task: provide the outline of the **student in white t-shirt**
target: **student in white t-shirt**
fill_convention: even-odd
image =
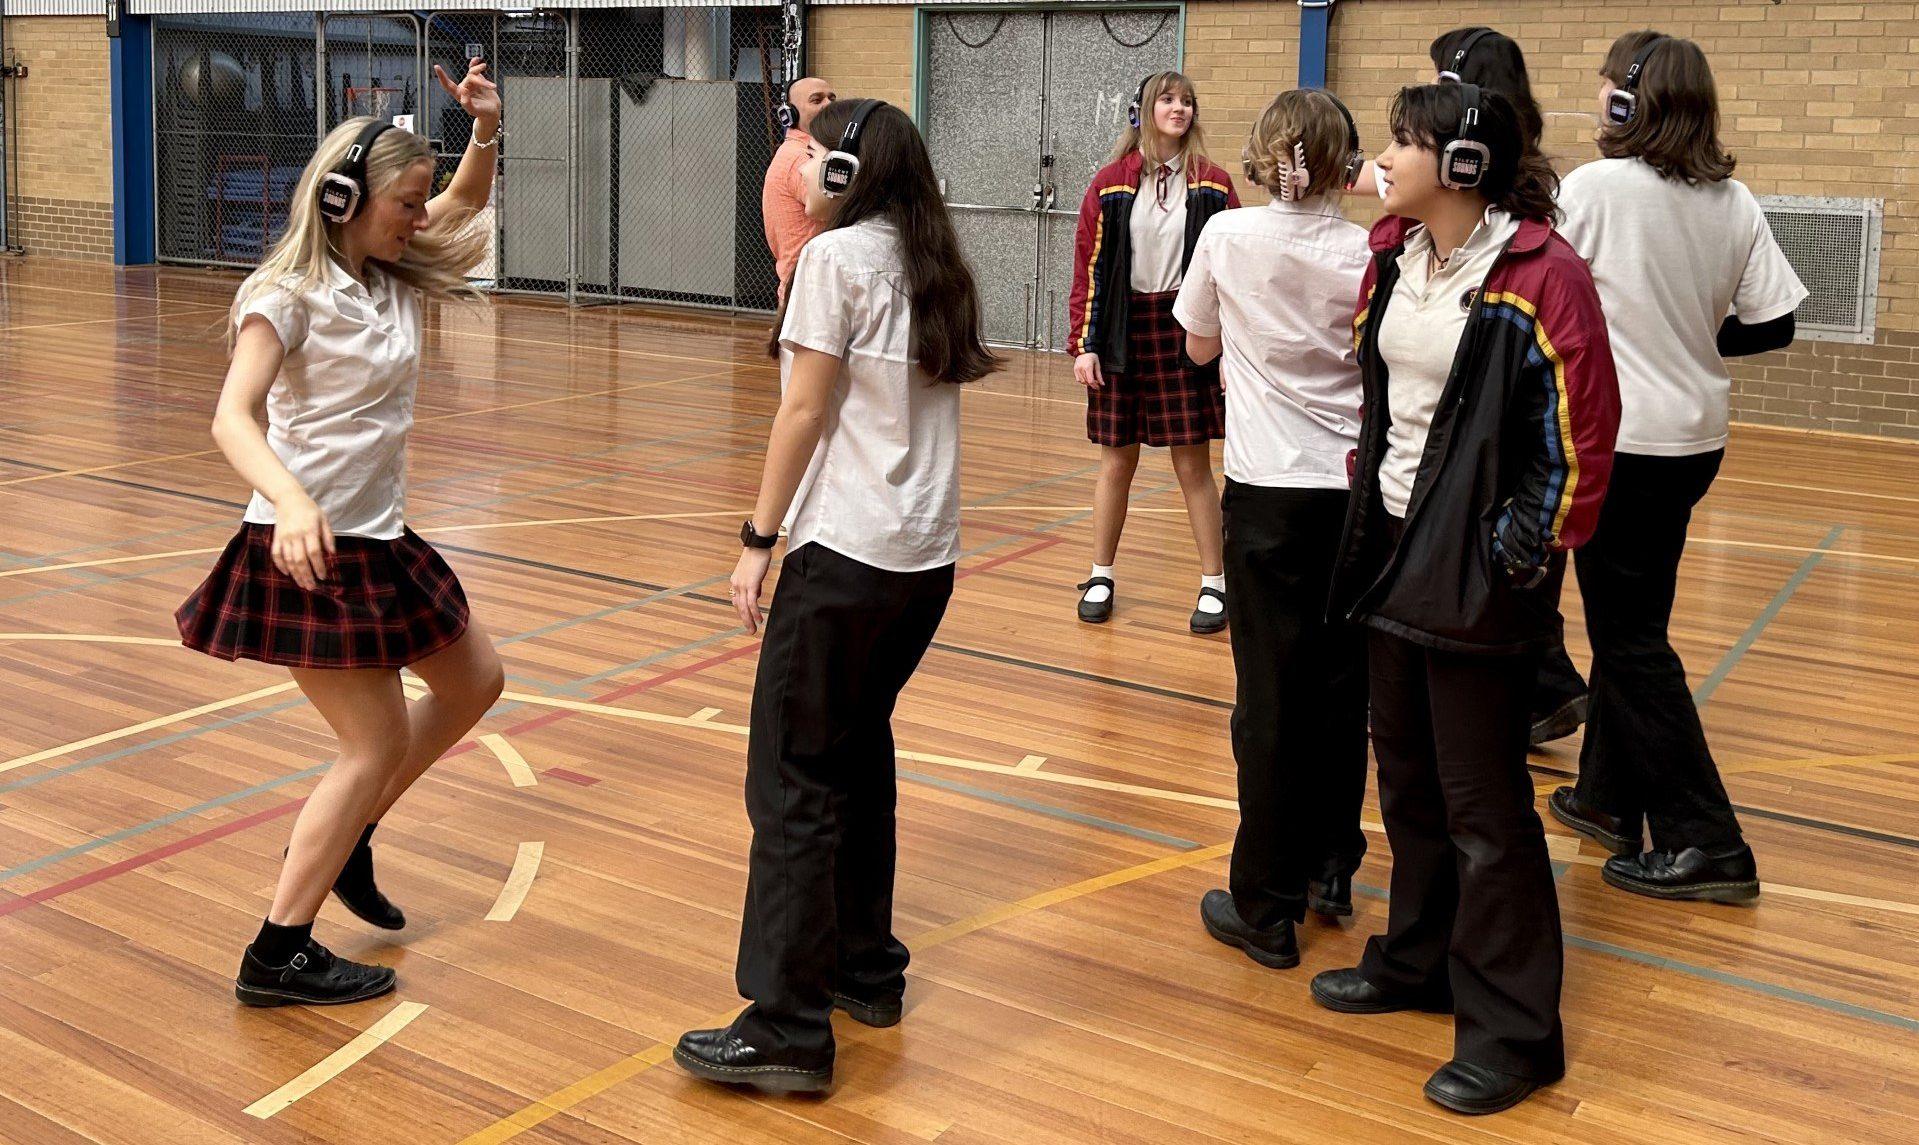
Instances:
[[[1300,960],[1295,932],[1308,906],[1326,917],[1351,914],[1351,878],[1366,850],[1360,820],[1366,777],[1365,637],[1357,627],[1327,620],[1326,605],[1348,497],[1347,458],[1356,446],[1362,394],[1350,319],[1369,258],[1368,232],[1340,215],[1338,198],[1365,158],[1350,113],[1330,92],[1301,89],[1280,93],[1260,116],[1243,151],[1246,175],[1273,195],[1269,205],[1228,210],[1207,221],[1174,305],[1192,362],[1219,362],[1225,398],[1224,565],[1237,687],[1231,730],[1238,775],[1240,820],[1227,890],[1209,890],[1201,903],[1202,922],[1213,936],[1268,967],[1289,968]]]
[[[836,1006],[867,1025],[890,1026],[900,1018],[908,953],[890,929],[895,851],[895,765],[890,719],[896,698],[930,645],[952,592],[959,549],[959,384],[978,380],[1001,365],[981,343],[981,306],[923,142],[908,115],[878,100],[835,101],[818,113],[800,173],[808,214],[829,227],[802,248],[778,327],[782,390],[754,515],[744,523],[731,593],[746,631],[758,630],[760,597],[782,521],[789,543],[758,664],[747,749],[746,803],[753,834],[736,980],[749,1006],[729,1027],[688,1032],[675,1048],[676,1061],[698,1078],[780,1091],[820,1091],[830,1086],[836,1047],[829,1019]]]
[[[241,526],[207,578],[175,614],[184,644],[209,655],[282,665],[339,738],[339,752],[296,818],[270,909],[236,976],[237,999],[254,1006],[354,1003],[395,989],[394,969],[337,958],[312,938],[313,920],[330,891],[360,919],[389,931],[405,927],[405,916],[375,886],[370,839],[381,818],[414,781],[486,713],[504,686],[501,664],[486,633],[471,617],[459,580],[435,550],[405,525],[405,466],[419,366],[423,297],[477,297],[464,275],[483,258],[491,236],[471,222],[490,197],[501,100],[477,58],[458,86],[436,66],[441,85],[474,119],[473,134],[450,185],[434,196],[435,152],[426,139],[374,118],[349,119],[322,140],[296,187],[285,231],[237,295],[231,311],[231,359],[213,422],[214,441],[254,493]],[[430,694],[408,704],[399,669],[411,668]]]
[[[1756,867],[1708,748],[1684,670],[1667,634],[1690,515],[1720,467],[1727,441],[1730,379],[1723,359],[1782,347],[1793,341],[1793,313],[1807,294],[1775,241],[1755,197],[1731,175],[1735,164],[1719,143],[1717,95],[1707,58],[1695,43],[1647,31],[1626,34],[1613,43],[1602,70],[1600,159],[1574,170],[1562,183],[1563,233],[1589,262],[1603,303],[1618,372],[1622,411],[1612,481],[1596,532],[1575,560],[1593,652],[1591,712],[1575,788],[1561,787],[1549,800],[1555,817],[1615,851],[1601,875],[1618,889],[1664,899],[1748,900],[1760,893]],[[1652,850],[1642,854],[1643,829],[1650,829]]]

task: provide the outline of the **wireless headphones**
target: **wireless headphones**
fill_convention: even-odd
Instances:
[[[858,150],[863,127],[868,117],[880,108],[888,105],[884,101],[869,99],[859,101],[836,147],[825,156],[820,165],[820,179],[822,191],[830,198],[837,198],[845,193],[860,169]]]
[[[1328,89],[1314,89],[1329,98],[1340,112],[1348,129],[1348,154],[1342,174],[1343,189],[1350,190],[1356,185],[1363,170],[1366,160],[1356,122],[1349,109],[1340,98]]]
[[[1128,108],[1128,121],[1131,128],[1138,129],[1142,126],[1143,109],[1142,105],[1146,89],[1152,80],[1160,76],[1172,74],[1165,72],[1156,72],[1148,75],[1141,80],[1137,91]],[[1198,116],[1198,101],[1196,95],[1193,101],[1194,108],[1191,122],[1196,124]]]
[[[1494,33],[1491,28],[1482,28],[1466,39],[1455,51],[1449,67],[1442,69],[1437,76],[1440,82],[1462,83],[1464,66],[1468,59],[1473,48],[1479,41]]]
[[[394,123],[381,119],[376,119],[363,128],[343,159],[333,170],[322,177],[318,185],[319,210],[324,218],[335,223],[344,224],[356,217],[365,197],[367,184],[367,159],[374,142],[386,131],[395,127]]]
[[[1480,119],[1480,88],[1475,84],[1458,83],[1463,105],[1455,139],[1445,145],[1440,159],[1439,181],[1443,187],[1455,190],[1471,190],[1480,186],[1492,161],[1491,149],[1484,143],[1472,137]]]
[[[795,79],[784,84],[782,99],[776,110],[776,121],[782,130],[791,131],[799,128],[800,118],[798,110],[791,102],[792,86],[799,81]]]
[[[1669,37],[1657,35],[1642,47],[1635,57],[1627,72],[1623,83],[1608,96],[1606,111],[1607,122],[1615,126],[1623,126],[1631,122],[1637,113],[1638,97],[1635,90],[1644,68],[1650,57],[1659,46],[1668,41]]]

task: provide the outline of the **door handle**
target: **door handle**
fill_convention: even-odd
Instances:
[[[1036,182],[1032,191],[1032,196],[1033,204],[1032,209],[1036,212],[1042,209],[1042,204],[1045,194],[1045,187],[1043,183]]]
[[[1041,209],[1047,211],[1051,211],[1054,207],[1056,201],[1057,189],[1055,184],[1047,184],[1045,188],[1045,192],[1043,205]]]

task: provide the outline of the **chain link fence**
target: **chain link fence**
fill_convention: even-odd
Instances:
[[[734,309],[771,310],[777,283],[759,212],[760,180],[780,139],[773,115],[779,101],[783,43],[779,8],[675,8],[519,13],[474,11],[380,15],[297,14],[169,16],[154,20],[159,252],[162,261],[251,267],[285,226],[289,197],[319,135],[354,115],[409,116],[438,154],[437,186],[450,179],[468,142],[471,122],[431,75],[436,63],[457,79],[473,55],[487,59],[504,98],[507,131],[489,220],[497,239],[493,257],[475,273],[498,290],[598,300],[643,300]]]

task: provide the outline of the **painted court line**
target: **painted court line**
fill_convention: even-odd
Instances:
[[[1231,843],[1223,843],[1146,862],[1022,899],[923,933],[909,940],[912,949],[921,952],[971,933],[1078,898],[1175,869],[1197,865],[1230,853]],[[517,1112],[463,1139],[458,1145],[499,1145],[670,1058],[673,1048],[661,1042],[533,1102]],[[709,1025],[725,1025],[738,1009],[716,1017]]]
[[[523,904],[543,859],[544,843],[540,841],[520,843],[512,869],[495,903],[484,918],[489,922],[510,921]]]
[[[1810,576],[1828,550],[1836,543],[1845,530],[1844,526],[1834,525],[1816,549],[1810,552],[1800,565],[1694,692],[1695,704],[1702,707],[1728,676],[1770,623],[1775,619],[1798,589]]]
[[[492,752],[503,766],[516,788],[534,786],[538,781],[524,757],[499,732],[480,736],[480,742]]]
[[[393,1037],[429,1007],[419,1002],[401,1002],[345,1045],[285,1085],[246,1107],[245,1113],[260,1120],[270,1118],[334,1078]]]
[[[18,757],[0,764],[0,773],[61,756],[90,747],[130,737],[146,731],[169,726],[202,715],[241,705],[262,698],[283,693],[298,688],[296,683],[289,681],[282,684],[271,686],[86,738]]]

